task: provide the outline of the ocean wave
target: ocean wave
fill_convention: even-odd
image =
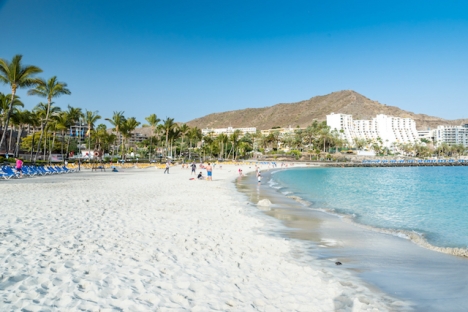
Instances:
[[[468,258],[468,249],[459,247],[443,247],[432,245],[426,238],[424,234],[413,230],[396,229],[384,228],[363,224],[356,221],[356,215],[345,214],[337,212],[331,209],[315,209],[335,215],[341,218],[343,221],[351,223],[355,226],[378,233],[390,235],[401,238],[409,240],[419,246],[430,250],[456,256]]]
[[[290,198],[303,205],[304,206],[308,207],[312,206],[312,203],[296,195],[286,195],[286,197]]]

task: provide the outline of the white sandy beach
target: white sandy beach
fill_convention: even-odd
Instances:
[[[268,235],[262,229],[266,216],[252,212],[258,208],[248,204],[236,190],[232,182],[237,175],[237,167],[224,165],[222,170],[215,168],[212,182],[190,180],[190,169],[172,168],[169,176],[156,169],[130,169],[115,173],[86,171],[76,174],[5,181],[0,181],[1,206],[0,211],[0,311],[183,311],[376,311],[399,310],[401,303],[370,289],[344,272],[320,268],[309,256],[294,257],[294,251],[301,248],[301,243]],[[242,166],[244,173],[249,171],[248,166]]]

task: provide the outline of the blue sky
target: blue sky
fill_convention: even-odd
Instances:
[[[0,0],[0,18],[4,26],[0,34],[0,57],[10,60],[14,54],[22,54],[24,63],[37,65],[43,69],[42,78],[55,76],[67,83],[73,95],[56,99],[56,104],[66,109],[67,104],[97,111],[104,117],[111,117],[113,111],[124,111],[127,117],[135,116],[141,123],[150,113],[156,113],[160,118],[171,117],[183,122],[215,112],[294,102],[340,90],[351,89],[379,102],[411,111],[450,119],[468,118],[468,1],[259,1],[122,1]],[[20,91],[21,98],[29,109],[42,100]],[[0,85],[0,92],[9,93],[7,86]]]

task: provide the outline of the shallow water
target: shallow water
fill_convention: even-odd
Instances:
[[[311,200],[302,193],[285,184],[284,174],[302,169],[274,172],[272,180],[270,174],[265,174],[261,185],[257,184],[254,177],[242,180],[238,185],[240,190],[247,194],[250,200],[255,203],[264,198],[269,198],[273,204],[270,209],[263,211],[268,215],[281,220],[286,227],[281,227],[276,233],[305,242],[307,251],[322,262],[324,266],[333,267],[336,260],[343,263],[338,270],[346,270],[355,274],[365,282],[370,284],[392,296],[411,303],[416,311],[465,311],[468,304],[468,259],[429,250],[421,247],[407,239],[378,232],[358,226],[350,222],[345,222],[345,218],[313,209],[316,208],[336,208],[323,199],[314,201],[311,208],[297,201],[297,196]],[[315,184],[315,189],[321,189],[315,194],[337,194],[346,190],[337,188],[328,191],[324,185],[335,185],[327,180],[329,176],[333,179],[345,176],[340,170],[349,171],[345,174],[351,175],[353,169],[332,169],[316,168],[304,170],[315,170],[320,178],[320,187]],[[349,191],[347,200],[341,200],[340,212],[345,212],[346,203],[356,203],[355,192]],[[359,222],[366,220],[377,220],[381,212],[368,218],[363,214],[359,214]],[[365,174],[356,170],[360,179],[364,179]],[[385,180],[387,184],[391,173],[387,172]],[[309,187],[310,183],[303,183],[303,189]],[[432,235],[428,237],[451,237]],[[400,220],[395,217],[385,220]],[[354,213],[351,209],[346,213]],[[362,202],[363,195],[359,194]]]
[[[422,234],[430,244],[440,247],[455,247],[467,249],[468,245],[468,185],[468,167],[417,167],[415,168],[324,168],[284,170],[274,174],[273,181],[283,187],[285,191],[290,192],[312,203],[314,208],[323,208],[354,216],[356,222],[374,227],[404,232],[414,232]]]

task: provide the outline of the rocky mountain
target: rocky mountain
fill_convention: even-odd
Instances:
[[[187,124],[192,127],[196,126],[201,129],[206,128],[220,128],[230,126],[235,127],[255,127],[258,129],[269,129],[276,126],[283,127],[291,126],[294,127],[305,127],[311,124],[314,119],[321,121],[326,120],[326,115],[333,112],[338,113],[351,114],[354,119],[371,119],[378,114],[384,114],[397,117],[411,118],[415,120],[418,130],[430,128],[435,128],[439,125],[458,125],[468,122],[468,119],[448,120],[423,114],[417,114],[403,110],[395,106],[389,106],[370,99],[352,90],[344,90],[321,96],[312,97],[311,99],[295,103],[284,103],[262,108],[251,108],[212,114],[189,121]]]

